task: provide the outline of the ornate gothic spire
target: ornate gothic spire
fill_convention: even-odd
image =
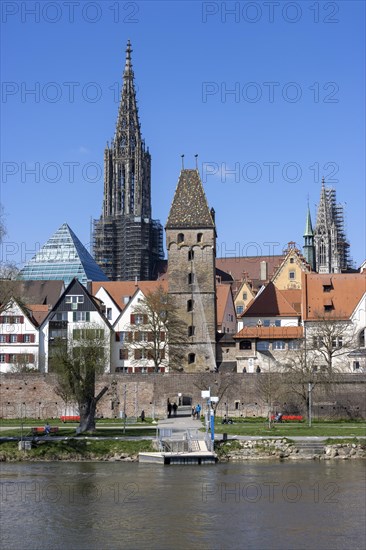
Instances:
[[[123,75],[123,83],[115,133],[114,140],[105,150],[105,170],[104,203],[103,213],[105,217],[117,215],[129,215],[137,217],[151,218],[151,160],[149,152],[145,150],[145,145],[141,137],[140,124],[139,120],[131,56],[132,50],[130,41],[127,42],[125,65]]]
[[[132,50],[130,41],[128,40],[126,51],[126,55],[125,66],[123,74],[123,84],[115,134],[114,144],[119,148],[121,152],[127,152],[126,149],[134,148],[141,140],[140,127],[134,81],[134,73],[132,67],[132,63],[131,56]]]

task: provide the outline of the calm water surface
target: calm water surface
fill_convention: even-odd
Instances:
[[[359,461],[248,462],[210,466],[165,466],[122,463],[19,463],[1,465],[1,512],[0,535],[1,548],[19,550],[80,549],[84,550],[153,549],[282,549],[366,549],[365,462]]]

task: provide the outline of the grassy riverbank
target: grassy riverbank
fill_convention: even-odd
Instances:
[[[44,440],[40,440],[32,444],[32,448],[28,451],[23,451],[18,449],[18,442],[3,442],[0,446],[0,461],[55,461],[72,460],[76,461],[85,460],[89,461],[96,460],[100,461],[119,460],[137,460],[138,452],[153,452],[152,441],[148,440],[139,440],[135,441],[125,440],[95,440],[76,438],[60,441]]]

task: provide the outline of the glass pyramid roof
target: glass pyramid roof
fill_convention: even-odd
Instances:
[[[84,246],[67,224],[65,222],[44,245],[30,261],[23,267],[19,273],[18,278],[24,280],[63,280],[67,286],[75,276],[84,285],[88,280],[97,281],[107,281],[108,279]]]

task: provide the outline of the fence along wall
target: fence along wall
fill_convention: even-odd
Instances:
[[[259,390],[261,382],[266,387],[266,374],[220,374],[216,373],[180,374],[165,374],[129,375],[119,374],[104,375],[97,379],[97,391],[107,384],[110,388],[98,405],[97,413],[105,418],[118,418],[126,405],[127,416],[139,416],[144,409],[146,416],[163,417],[166,413],[167,398],[178,403],[178,394],[181,393],[185,404],[204,404],[201,395],[201,390],[211,388],[211,395],[223,395],[218,406],[218,416],[227,413],[232,417],[247,416],[266,416],[268,407]],[[65,402],[56,392],[56,377],[51,374],[0,374],[0,418],[24,418],[49,419],[76,413],[75,405]],[[365,400],[366,374],[342,375],[329,387],[318,385],[313,390],[313,418],[366,418],[366,405]],[[304,408],[299,407],[293,392],[288,391],[285,397],[276,401],[275,396],[272,401],[273,407],[289,413],[300,412],[304,414]],[[272,374],[272,381],[276,375]]]

